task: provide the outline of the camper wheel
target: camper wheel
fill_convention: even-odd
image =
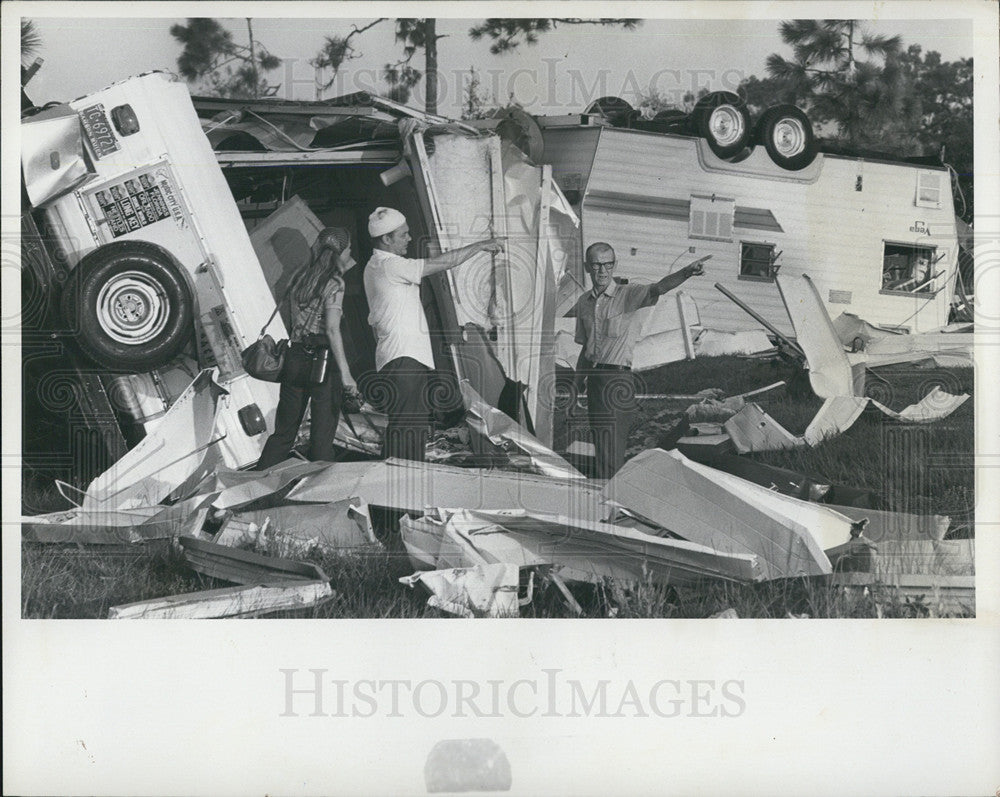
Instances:
[[[736,94],[729,92],[712,92],[699,100],[692,112],[692,120],[696,133],[705,139],[713,152],[720,158],[729,159],[744,150],[749,140],[751,120],[749,112],[745,104]]]
[[[178,268],[160,247],[144,242],[126,241],[107,244],[85,256],[74,271],[62,295],[62,309],[82,351],[97,364],[114,371],[143,372],[162,366],[174,358],[189,339],[193,326],[193,303],[188,285]]]
[[[795,106],[786,104],[769,108],[761,117],[755,129],[755,141],[763,145],[774,163],[787,170],[800,170],[811,164],[818,152],[811,124],[805,113]]]

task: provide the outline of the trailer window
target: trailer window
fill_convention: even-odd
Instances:
[[[777,272],[777,268],[775,264],[776,254],[774,244],[753,242],[741,242],[739,277],[743,279],[773,281]]]
[[[943,270],[937,268],[937,264],[943,255],[937,256],[935,247],[885,242],[882,269],[882,292],[910,294],[934,292],[937,278],[943,275]]]
[[[945,184],[943,172],[927,171],[919,171],[917,175],[917,182],[915,202],[915,206],[927,208],[941,208],[941,201],[942,188]]]

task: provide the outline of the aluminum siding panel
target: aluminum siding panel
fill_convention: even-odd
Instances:
[[[609,211],[604,201],[591,210],[585,196],[582,211],[584,244],[607,239],[619,255],[619,276],[652,282],[688,260],[688,246],[695,246],[697,255],[714,254],[703,277],[686,282],[684,288],[698,304],[705,325],[723,329],[755,328],[756,323],[713,288],[715,282],[723,283],[783,330],[792,330],[775,284],[738,279],[739,241],[770,242],[783,254],[779,261],[784,269],[809,273],[826,302],[830,291],[850,291],[851,304],[826,304],[833,318],[844,310],[876,323],[901,323],[916,331],[947,323],[948,291],[941,291],[936,299],[880,295],[883,240],[937,246],[945,255],[938,267],[953,273],[957,255],[951,193],[944,190],[941,209],[916,208],[914,201],[918,167],[822,156],[818,179],[811,183],[705,170],[699,163],[697,140],[608,128],[602,132],[587,186],[588,192],[627,193],[639,199],[687,200],[693,192],[734,198],[738,207],[770,211],[784,232],[736,227],[732,243],[690,239],[686,221]],[[746,163],[768,157],[760,147]],[[931,234],[915,232],[919,220]],[[854,190],[860,173],[863,190]]]

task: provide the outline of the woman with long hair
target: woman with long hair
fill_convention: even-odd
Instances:
[[[334,435],[338,424],[345,389],[356,393],[357,387],[351,376],[340,331],[344,285],[343,275],[353,264],[350,236],[346,229],[329,226],[321,231],[311,249],[309,264],[298,274],[289,293],[291,326],[290,339],[291,349],[286,356],[286,363],[313,361],[313,377],[305,387],[297,380],[282,380],[275,422],[275,429],[266,442],[256,468],[263,471],[289,457],[307,405],[311,401],[309,460],[332,460]],[[316,373],[324,369],[315,362],[326,359],[325,373]]]

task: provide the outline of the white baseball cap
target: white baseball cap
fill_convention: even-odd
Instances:
[[[407,223],[405,216],[396,209],[385,207],[379,207],[369,216],[368,231],[370,236],[376,238],[392,232]]]

